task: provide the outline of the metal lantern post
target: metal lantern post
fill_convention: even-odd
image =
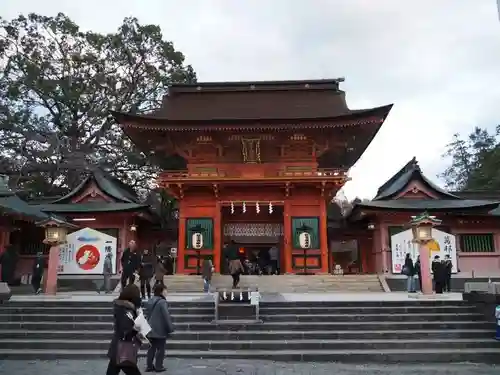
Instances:
[[[433,240],[432,233],[432,228],[441,224],[442,221],[438,219],[434,216],[430,216],[427,212],[421,214],[416,216],[412,216],[410,223],[413,235],[413,242],[417,243],[419,248],[421,271],[420,275],[422,279],[422,293],[427,295],[433,293],[430,266],[430,253],[427,244]]]
[[[50,218],[41,222],[37,223],[41,227],[45,228],[45,240],[42,242],[51,246],[49,252],[47,271],[45,278],[44,289],[45,294],[54,295],[57,293],[57,282],[59,262],[59,253],[60,245],[66,243],[67,234],[69,229],[75,229],[79,227],[75,225],[58,218],[50,217]]]

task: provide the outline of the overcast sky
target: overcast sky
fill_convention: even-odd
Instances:
[[[436,175],[444,170],[446,163],[441,157],[447,143],[455,132],[468,133],[475,125],[493,127],[500,122],[500,26],[495,0],[201,0],[65,0],[1,0],[0,17],[11,18],[21,13],[34,12],[49,15],[64,12],[83,28],[101,32],[114,32],[125,16],[136,16],[141,23],[160,24],[166,39],[171,40],[193,66],[201,81],[307,79],[346,77],[342,87],[346,92],[349,107],[355,109],[395,103],[394,108],[375,140],[351,172],[352,181],[346,185],[345,192],[348,197],[372,198],[377,188],[415,155],[427,176],[438,182]]]

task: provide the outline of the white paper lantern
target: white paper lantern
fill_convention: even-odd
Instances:
[[[311,248],[311,238],[310,234],[306,232],[303,232],[299,234],[299,243],[301,248],[303,249],[307,249]]]
[[[192,244],[193,248],[197,250],[202,249],[203,245],[203,236],[201,233],[197,232],[192,234]]]

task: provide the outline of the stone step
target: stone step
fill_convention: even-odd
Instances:
[[[387,301],[350,301],[320,300],[313,299],[309,301],[290,301],[286,300],[274,301],[266,301],[261,303],[261,308],[296,308],[300,307],[305,308],[327,308],[334,309],[347,307],[361,309],[376,307],[380,308],[413,307],[421,307],[425,308],[438,307],[469,307],[472,306],[465,301],[447,300],[423,300]],[[55,300],[39,300],[21,301],[17,301],[10,301],[0,305],[0,311],[6,308],[63,308],[75,310],[89,308],[112,308],[112,301],[89,301]],[[206,296],[202,299],[189,301],[169,301],[169,308],[210,308],[214,306],[213,296]],[[279,298],[279,294],[274,295]]]
[[[400,330],[405,329],[409,330],[430,329],[490,329],[494,331],[495,327],[495,323],[480,321],[463,321],[439,320],[437,321],[386,321],[370,322],[360,321],[353,323],[352,321],[334,322],[310,321],[312,322],[269,322],[258,324],[245,324],[234,322],[231,324],[213,324],[209,322],[188,322],[176,323],[176,329],[179,331],[205,331],[214,329],[231,331],[244,329],[248,331],[284,331],[292,329],[295,327],[299,330],[322,331],[351,330],[385,330],[389,329]],[[58,329],[65,330],[106,330],[110,328],[112,322],[86,322],[75,321],[71,322],[57,322]],[[13,329],[40,330],[47,330],[54,327],[54,322],[41,321],[37,322],[32,321],[28,322],[0,322],[0,330]]]
[[[207,341],[228,340],[232,341],[245,340],[330,340],[370,340],[393,339],[403,340],[416,338],[439,339],[492,339],[492,329],[460,329],[446,330],[440,329],[430,330],[424,329],[412,332],[405,330],[397,330],[390,329],[386,330],[355,331],[353,330],[335,331],[243,331],[175,331],[175,340],[203,340]],[[70,340],[76,337],[83,340],[109,340],[113,333],[110,326],[108,329],[96,330],[73,330],[69,331],[51,330],[37,330],[9,329],[0,331],[0,337],[4,339],[23,339],[38,340],[42,339],[63,340]]]
[[[0,309],[0,314],[19,314],[24,316],[33,315],[53,314],[62,315],[72,314],[85,315],[85,314],[92,315],[111,314],[112,306],[109,302],[106,307],[94,307],[86,305],[78,308],[72,307],[54,307],[49,305],[41,307],[15,307],[6,305]],[[389,307],[383,306],[363,307],[362,312],[365,314],[400,314],[407,313],[414,314],[429,313],[450,314],[465,313],[469,312],[472,313],[476,312],[476,307],[464,305],[458,306],[448,306],[444,305],[430,306],[409,306],[397,306]],[[321,306],[298,307],[282,306],[267,306],[263,304],[260,309],[262,315],[296,314],[300,315],[307,314],[328,314],[332,312],[342,314],[359,314],[360,310],[359,307],[342,306],[338,306],[334,308]],[[169,310],[172,315],[189,315],[193,314],[206,315],[214,315],[214,308],[213,303],[209,305],[197,307],[177,307],[169,304]]]
[[[373,291],[382,292],[383,290],[377,275],[347,275],[343,276],[329,275],[264,275],[260,276],[252,275],[241,275],[240,287],[245,288],[257,288],[261,291],[266,292],[309,292],[314,291],[318,292],[337,291]],[[201,277],[197,275],[173,275],[169,276],[165,276],[164,281],[170,291],[175,292],[181,292],[200,291],[203,286]],[[228,287],[232,286],[232,280],[230,275],[214,275],[212,282],[213,289]]]
[[[386,350],[391,350],[403,348],[408,349],[459,349],[463,348],[472,349],[495,348],[500,349],[500,343],[491,338],[487,339],[409,339],[400,340],[396,339],[370,340],[262,340],[247,341],[241,340],[236,341],[210,340],[177,340],[174,338],[167,340],[167,350],[191,350],[195,351],[226,350],[302,350],[371,350],[375,349]],[[108,350],[110,342],[110,337],[106,340],[85,340],[80,338],[71,340],[59,340],[45,339],[37,340],[31,339],[0,340],[0,349],[13,349],[38,350],[42,349],[63,350]]]
[[[397,314],[358,314],[355,315],[351,314],[305,314],[301,315],[297,314],[261,315],[261,319],[267,323],[279,322],[292,324],[306,322],[348,322],[352,323],[365,322],[396,322],[411,321],[415,322],[456,321],[484,321],[484,316],[478,313],[471,313],[441,314],[437,313]],[[40,322],[46,322],[69,323],[73,322],[84,323],[106,322],[113,323],[113,317],[110,313],[98,315],[82,314],[63,315],[59,314],[28,315],[18,314],[4,314],[0,313],[0,322],[4,323],[8,322],[17,323]],[[190,323],[211,322],[214,318],[214,314],[204,315],[197,314],[187,315],[171,314],[174,323]]]
[[[212,350],[208,351],[176,350],[169,351],[168,356],[174,358],[233,359],[261,360],[265,359],[277,361],[296,362],[304,361],[313,362],[368,363],[461,363],[465,362],[480,363],[491,363],[495,364],[500,362],[500,348],[465,349],[409,349],[401,348],[389,350],[381,350],[377,349],[369,350],[276,350],[272,351],[266,350]],[[58,350],[42,349],[38,350],[8,349],[0,349],[0,358],[5,359],[39,360],[76,359],[85,360],[97,358],[106,358],[108,352],[104,350]],[[144,356],[146,352],[142,351],[139,355]]]

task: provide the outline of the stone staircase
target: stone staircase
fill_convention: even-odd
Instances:
[[[474,307],[460,301],[348,302],[283,302],[276,299],[261,303],[262,323],[253,324],[232,322],[218,325],[213,323],[213,304],[207,298],[189,302],[170,302],[170,310],[177,330],[167,342],[169,357],[186,358],[215,358],[266,359],[278,361],[320,361],[354,363],[392,363],[469,362],[500,363],[500,343],[493,339],[495,326],[476,312]],[[19,302],[0,304],[0,358],[25,360],[36,359],[91,359],[105,356],[112,333],[112,302],[41,301]]]
[[[329,275],[275,275],[269,276],[241,275],[240,287],[258,288],[262,293],[316,293],[335,292],[339,293],[360,292],[384,292],[377,275],[347,275],[343,276]],[[177,292],[181,293],[190,292],[200,292],[203,287],[201,276],[191,275],[174,275],[172,276],[165,276],[165,282],[170,292]],[[214,275],[212,282],[212,289],[232,287],[232,280],[230,275]]]

